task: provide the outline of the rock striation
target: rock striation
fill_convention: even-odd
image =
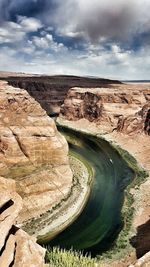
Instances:
[[[103,133],[109,133],[115,130],[122,133],[131,134],[140,132],[144,132],[149,135],[150,133],[150,103],[149,98],[150,92],[150,88],[140,88],[138,91],[137,87],[126,85],[121,85],[108,88],[73,88],[69,90],[66,98],[63,105],[61,106],[60,117],[71,121],[75,121],[83,119],[87,119],[88,121],[96,123],[99,127]]]
[[[3,177],[8,178],[15,179],[17,192],[23,198],[23,208],[18,217],[18,223],[22,223],[34,217],[39,216],[59,203],[65,197],[69,194],[72,184],[72,173],[69,166],[68,155],[68,146],[64,137],[58,132],[54,122],[34,99],[24,90],[9,86],[6,82],[2,81],[0,83],[0,172]]]
[[[0,267],[11,267],[9,266],[17,267],[28,267],[32,266],[37,267],[45,267],[44,262],[45,250],[37,244],[35,239],[31,237],[22,230],[18,228],[14,225],[17,217],[19,213],[22,208],[22,200],[20,196],[16,193],[15,186],[15,181],[10,179],[6,179],[0,176],[0,231],[1,235],[0,244]]]

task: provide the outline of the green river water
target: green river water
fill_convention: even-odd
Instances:
[[[120,231],[122,226],[121,212],[124,201],[124,191],[133,179],[134,173],[127,165],[116,150],[107,142],[99,138],[84,133],[80,133],[66,128],[59,127],[59,129],[63,135],[64,134],[68,141],[70,150],[74,155],[81,156],[93,168],[94,172],[93,182],[91,185],[91,192],[87,203],[83,211],[73,223],[61,233],[57,235],[54,239],[49,241],[49,246],[57,246],[68,249],[71,248],[78,250],[82,250],[85,252],[89,252],[94,255],[98,252],[106,250],[110,247]]]

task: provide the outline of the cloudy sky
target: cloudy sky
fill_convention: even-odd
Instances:
[[[31,73],[62,74],[86,75],[122,79],[150,79],[150,0],[52,0],[0,0],[0,71],[15,71]]]

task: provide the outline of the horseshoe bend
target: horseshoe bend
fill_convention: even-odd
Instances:
[[[149,178],[150,164],[149,158],[150,154],[150,83],[122,83],[118,81],[71,76],[38,76],[13,73],[1,73],[0,86],[0,201],[0,231],[2,235],[0,246],[0,266],[43,266],[49,263],[50,252],[45,256],[46,250],[56,252],[54,247],[59,247],[57,254],[61,255],[61,249],[70,250],[74,253],[82,253],[83,258],[89,256],[90,263],[82,266],[112,266],[116,267],[135,266],[150,266],[150,223],[149,219],[150,213],[150,182]]]

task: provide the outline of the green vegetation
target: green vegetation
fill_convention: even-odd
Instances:
[[[96,259],[93,259],[89,256],[82,256],[84,255],[80,252],[78,252],[71,250],[67,251],[62,249],[57,248],[59,247],[55,247],[52,249],[47,249],[46,260],[50,267],[96,267],[99,265],[96,263]]]
[[[131,187],[134,188],[136,186],[140,186],[145,179],[146,178],[149,176],[148,172],[140,166],[135,158],[127,151],[121,148],[120,146],[116,145],[112,142],[110,142],[110,144],[120,155],[125,161],[130,168],[134,171],[135,175],[135,177],[131,184],[128,187],[128,191]]]

